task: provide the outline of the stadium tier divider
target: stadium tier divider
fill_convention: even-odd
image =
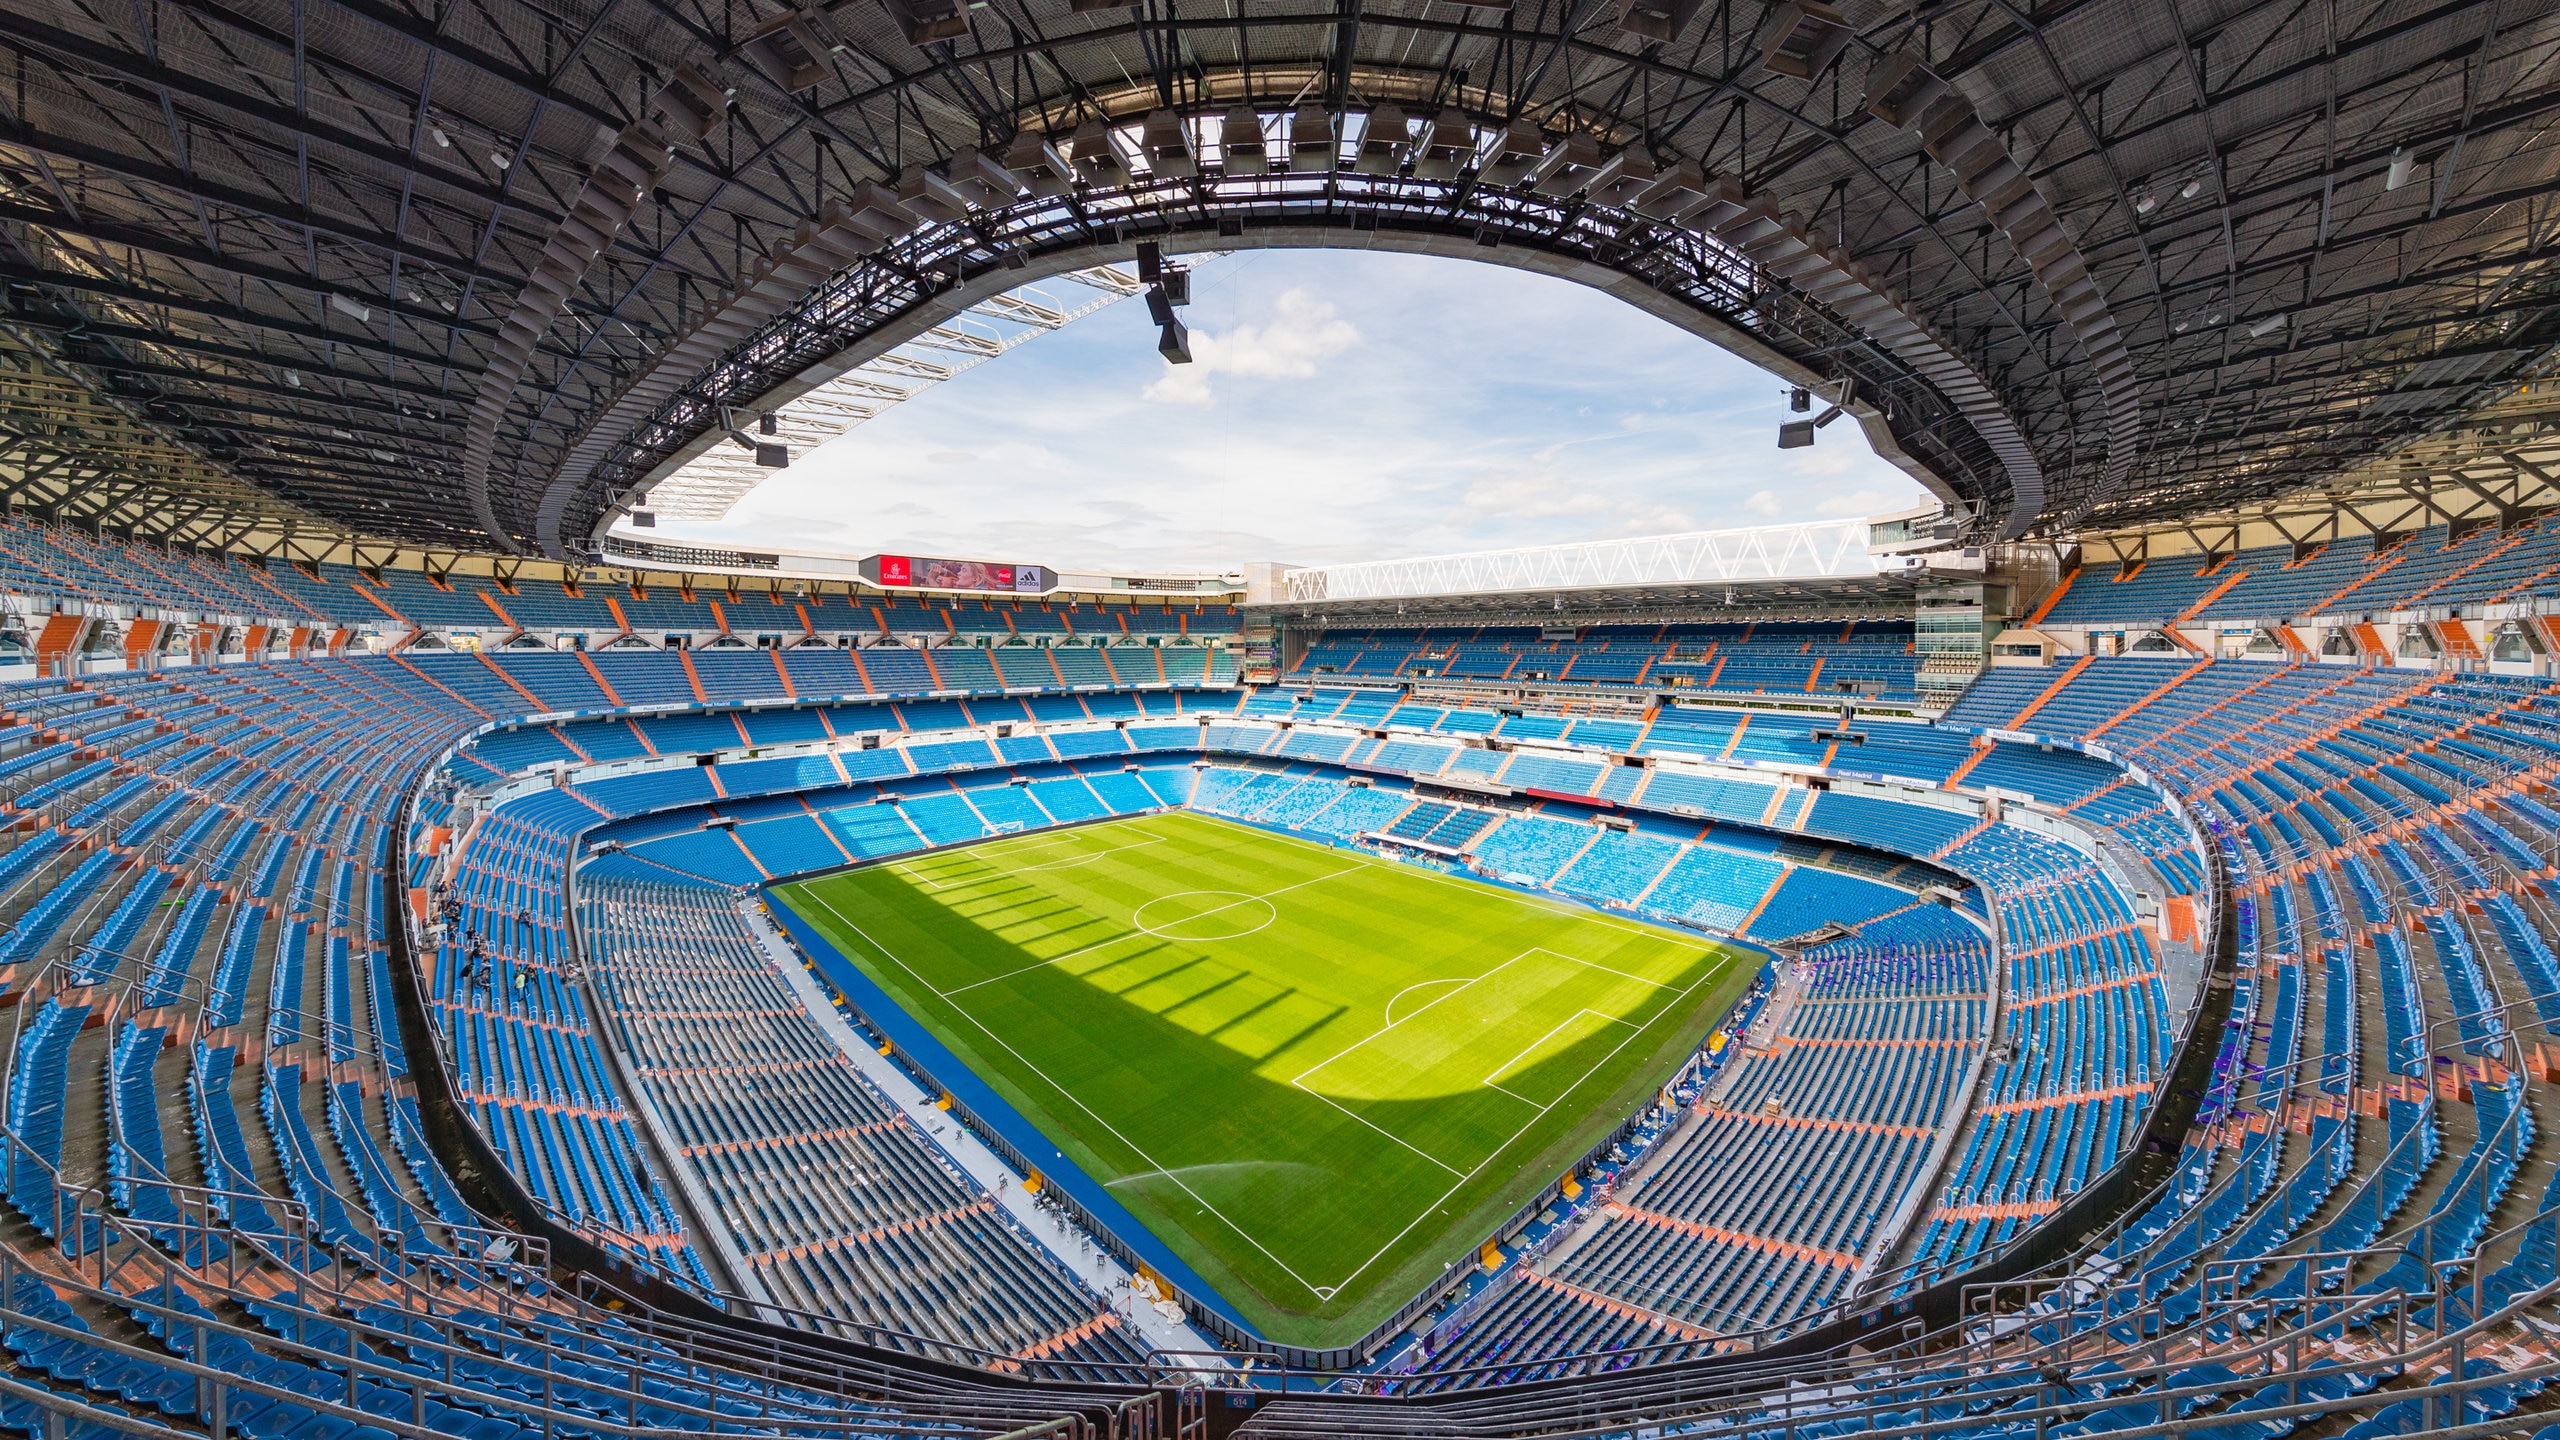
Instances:
[[[724,634],[789,644],[810,635],[995,640],[1032,636],[1103,646],[1173,639],[1231,640],[1241,628],[1234,606],[1177,600],[1103,605],[1031,600],[948,600],[744,589],[739,591],[592,580],[572,589],[556,579],[454,573],[439,576],[394,565],[366,571],[338,563],[259,563],[238,555],[175,551],[143,541],[115,539],[14,515],[0,519],[0,585],[10,593],[120,605],[158,612],[377,628],[393,615],[425,629],[502,637],[522,630],[582,634],[600,645],[620,634]]]

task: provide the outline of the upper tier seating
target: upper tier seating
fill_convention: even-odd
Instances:
[[[1440,676],[1517,683],[1531,681],[1602,687],[1694,687],[1704,691],[1756,694],[1834,694],[1840,681],[1873,682],[1886,702],[1915,702],[1917,661],[1909,622],[1880,622],[1591,627],[1575,640],[1544,640],[1535,629],[1477,629],[1328,631],[1289,671],[1292,680],[1320,681],[1327,674],[1349,677]]]
[[[2110,565],[2084,565],[2044,617],[2056,626],[2118,621],[2160,623],[2173,619],[2282,621],[2322,614],[2365,615],[2430,606],[2477,607],[2549,590],[2560,576],[2560,525],[2545,517],[2504,532],[2494,525],[2453,538],[2446,526],[2431,526],[2406,533],[2378,550],[2369,535],[2342,540],[2298,554],[2290,545],[2251,549],[2220,557],[2170,556],[2144,563],[2129,575]]]
[[[839,594],[791,595],[785,590],[693,591],[590,582],[573,593],[559,581],[456,573],[441,577],[392,565],[371,573],[332,563],[306,570],[280,562],[261,567],[236,556],[188,555],[9,516],[0,520],[0,587],[12,593],[89,600],[186,613],[374,627],[396,620],[499,637],[524,629],[583,634],[597,648],[623,632],[653,638],[664,632],[728,632],[751,644],[763,635],[785,644],[807,635],[1076,636],[1096,645],[1129,640],[1233,638],[1242,624],[1234,606],[1178,602],[1044,606],[1040,601],[883,600]]]

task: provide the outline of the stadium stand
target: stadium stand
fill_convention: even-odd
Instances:
[[[2289,545],[2249,549],[2227,555],[2170,557],[2111,574],[2079,571],[2046,618],[2056,625],[2129,622],[2160,624],[2173,619],[2283,621],[2323,614],[2369,616],[2430,606],[2474,607],[2508,600],[2560,569],[2560,526],[2541,518],[2514,528],[2474,528],[2457,538],[2442,524],[2405,531],[2378,550],[2369,535],[2343,539],[2305,556]]]
[[[2513,0],[1514,6],[1493,17],[1295,0],[1126,18],[959,4],[728,6],[7,1],[0,563],[0,1434],[34,1440],[624,1440],[693,1433],[817,1440],[2184,1440],[2560,1439],[2560,907],[2560,432],[2551,423],[2559,19]],[[1528,474],[1453,484],[1491,452],[1457,391],[1416,407],[1239,373],[1217,414],[1302,428],[1320,481],[1406,459],[1380,415],[1450,437],[1388,486],[1221,483],[1272,513],[1211,530],[1043,463],[977,466],[1026,504],[922,520],[872,483],[845,487],[822,525],[701,529],[851,419],[1140,293],[1169,362],[1238,360],[1169,318],[1217,252],[1279,246],[1492,258],[1608,293],[1769,370],[1788,407],[1758,467],[1699,428],[1767,423],[1611,378],[1548,334],[1530,399],[1491,438],[1538,437]],[[1234,1190],[1310,1233],[1387,1203],[1247,1147],[1289,1141],[1169,1077],[1190,1062],[1348,1137],[1403,1139],[1429,1233],[1282,1304],[1234,1266],[1184,1258]],[[1076,1004],[1021,1009],[1095,1069],[1013,1070],[908,987],[829,952],[894,924],[987,956],[1105,931],[1147,959],[1009,970]],[[1328,1030],[1371,1039],[1499,970],[1375,1061],[1539,983],[1594,1000],[1494,1070],[1365,1093],[1274,1062]],[[1007,1094],[1041,1086],[1102,1120],[1106,1079],[1144,1073],[1146,1103],[1204,1162],[1041,1132]],[[1340,875],[1552,933],[1544,956],[1361,905]],[[1129,573],[1123,560],[1181,532],[1341,559]],[[820,933],[765,886],[876,863],[825,892],[903,911]],[[1004,856],[1141,834],[1203,838],[1025,883]],[[1360,326],[1481,387],[1503,356],[1373,316]],[[1838,515],[1862,446],[1928,497],[1892,515]],[[1747,529],[1584,540],[1746,490]],[[1007,563],[807,553],[827,530],[978,549]],[[1301,863],[1345,898],[1302,926],[1244,877]],[[1461,943],[1495,968],[1318,994]],[[1525,1105],[1554,1136],[1462,1163],[1430,1131],[1489,1141]],[[1373,556],[1382,493],[1425,557]],[[1104,875],[1187,897],[1156,925]],[[1629,462],[1628,441],[1689,443],[1687,469]],[[1616,997],[1700,977],[1641,1024]],[[999,892],[1061,907],[1011,935]]]
[[[1495,629],[1326,632],[1288,672],[1292,681],[1320,681],[1323,676],[1434,677],[1602,688],[1673,687],[1720,693],[1760,695],[1831,695],[1842,681],[1865,682],[1884,703],[1915,703],[1917,660],[1909,622],[1870,621],[1841,624],[1594,626],[1575,640],[1546,640],[1533,631]]]
[[[1501,1273],[1380,1379],[1416,1396],[1573,1373],[1611,1347],[1657,1363],[1821,1319],[1863,1284],[1921,1285],[1998,1257],[2133,1152],[2173,1061],[2180,1016],[2152,923],[2100,861],[2045,834],[1883,788],[1806,790],[1736,760],[1818,769],[1829,752],[1785,718],[1681,705],[1637,721],[1426,706],[1359,689],[1127,692],[1116,652],[1071,644],[1038,656],[1053,695],[1000,699],[919,651],[441,652],[96,676],[7,691],[0,787],[21,826],[0,862],[20,1027],[8,1100],[13,1207],[63,1254],[109,1257],[110,1271],[10,1270],[13,1314],[156,1337],[220,1334],[224,1353],[327,1373],[356,1334],[357,1398],[528,1420],[547,1402],[504,1378],[422,1394],[400,1359],[444,1345],[491,1356],[477,1295],[536,1290],[484,1252],[496,1233],[437,1155],[398,1009],[387,870],[404,853],[450,878],[412,898],[442,930],[420,979],[444,1092],[546,1226],[670,1287],[721,1288],[678,1196],[697,1190],[775,1316],[914,1355],[1106,1380],[1145,1362],[1123,1319],[933,1157],[762,951],[731,896],[768,879],[1025,827],[1185,804],[1343,844],[1381,835],[1586,902],[1801,948],[1710,1087],[1625,1166],[1569,1242]],[[1911,784],[2022,794],[2153,866],[2170,898],[2201,896],[2209,857],[2233,871],[2249,953],[2207,1118],[2177,1147],[2175,1180],[2107,1233],[2126,1286],[2037,1313],[2056,1336],[2199,1325],[2231,1304],[2201,1276],[2240,1272],[2268,1302],[2367,1316],[2414,1282],[2413,1262],[2308,1260],[2408,1236],[2434,1262],[2477,1266],[2485,1304],[2550,1283],[2510,1200],[2540,1194],[2553,1168],[2529,1099],[2560,987],[2542,895],[2560,822],[2535,796],[2560,736],[2537,684],[2430,672],[2130,658],[2025,679],[1993,670],[1935,727],[1874,719],[1858,764]],[[93,1374],[60,1336],[35,1369],[97,1403],[203,1406],[189,1341]],[[215,1272],[240,1256],[290,1278],[320,1255],[433,1292],[397,1314],[351,1292],[316,1302],[243,1289]],[[425,768],[443,747],[496,720],[450,762],[472,788],[547,765],[667,765],[523,795],[439,836],[453,792]],[[546,1293],[541,1317],[496,1321],[535,1363],[561,1324],[641,1370],[666,1364],[602,1313]],[[425,612],[455,599],[433,582],[297,574],[300,595],[364,589]],[[661,827],[594,861],[572,910],[571,857],[612,825]],[[227,1401],[331,1415],[234,1366]],[[812,1187],[809,1173],[859,1164],[908,1177],[876,1192]],[[721,1401],[675,1384],[660,1403],[669,1429],[708,1423]],[[97,1200],[55,1177],[114,1135]],[[1783,673],[1739,634],[1720,652],[1733,676]],[[2144,767],[2167,796],[2069,747],[2087,738]],[[2171,797],[2212,818],[2219,855],[2200,857]],[[1741,1154],[1802,1178],[1793,1190],[1746,1183]],[[1468,775],[1496,793],[1433,799],[1410,787]],[[838,1424],[854,1402],[810,1391],[789,1403]],[[515,724],[530,711],[681,710]],[[964,731],[992,719],[1042,727],[997,741]],[[1956,909],[1919,892],[1971,881]],[[2047,745],[1967,733],[2029,729]]]

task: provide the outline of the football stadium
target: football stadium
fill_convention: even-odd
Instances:
[[[2560,1437],[2560,1013],[2560,10],[2528,0],[1230,0],[154,0],[0,0],[0,1429],[35,1440],[631,1440],[675,1434],[949,1440]]]

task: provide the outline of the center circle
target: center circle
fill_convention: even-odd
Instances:
[[[1140,931],[1171,941],[1216,941],[1240,938],[1265,928],[1276,919],[1276,910],[1268,900],[1239,892],[1196,890],[1158,897],[1143,904],[1133,913],[1132,924]],[[1149,912],[1157,912],[1162,918],[1150,922]]]

